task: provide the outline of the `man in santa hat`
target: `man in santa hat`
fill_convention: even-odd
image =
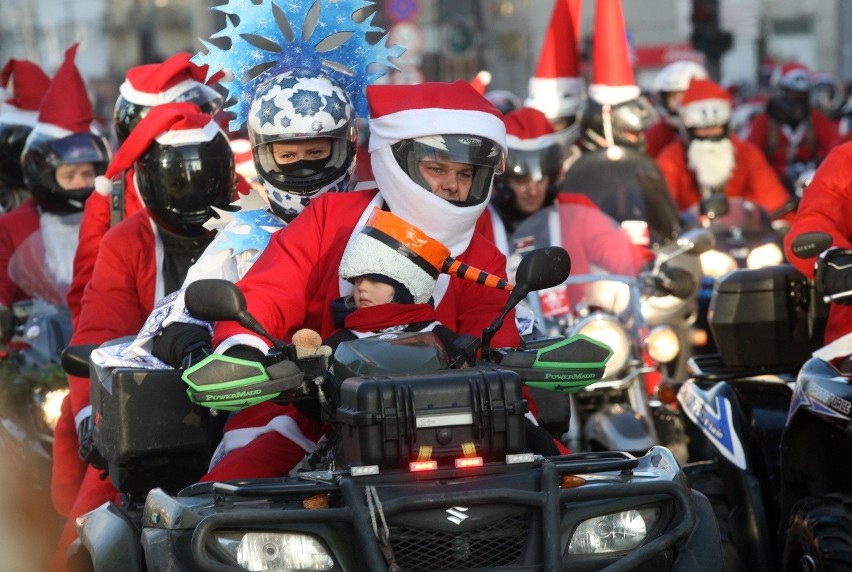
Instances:
[[[80,314],[70,345],[97,344],[136,333],[151,312],[156,301],[180,287],[188,269],[204,251],[214,235],[202,226],[213,214],[213,207],[225,208],[234,194],[235,179],[234,160],[228,138],[211,116],[192,103],[168,103],[151,109],[124,142],[106,172],[108,178],[133,167],[139,193],[146,206],[112,228],[105,234],[99,249],[93,273],[82,300]],[[55,440],[54,449],[66,450],[78,443],[80,456],[87,462],[98,464],[98,456],[92,445],[92,410],[89,398],[89,380],[70,376],[70,409],[62,411],[63,417],[69,414],[77,428],[76,443],[69,439]],[[54,496],[65,496],[77,492],[56,556],[57,565],[64,559],[65,550],[76,535],[74,523],[76,517],[115,497],[115,492],[108,480],[100,479],[100,469],[89,465],[79,491],[54,491]],[[61,457],[56,455],[54,474],[62,472]]]
[[[140,121],[156,106],[170,102],[189,102],[197,104],[203,112],[213,116],[220,110],[224,98],[211,86],[221,78],[222,74],[216,74],[206,81],[207,66],[198,66],[190,61],[191,53],[179,52],[159,64],[145,64],[128,69],[125,80],[119,88],[120,94],[116,102],[113,119],[113,126],[119,145],[125,140]],[[120,173],[117,181],[113,184],[106,180],[99,180],[96,190],[86,203],[80,233],[80,244],[74,258],[74,277],[67,299],[73,322],[77,323],[83,291],[91,276],[101,239],[111,226],[142,208],[143,204],[135,187],[132,168]]]
[[[38,110],[45,92],[50,84],[50,79],[36,63],[26,60],[20,60],[12,58],[6,62],[0,74],[0,83],[5,98],[0,109],[0,213],[9,212],[22,203],[29,195],[24,182],[20,160],[25,141],[38,119]]]
[[[13,211],[0,216],[0,314],[8,315],[13,302],[50,294],[48,302],[60,304],[71,280],[71,268],[69,261],[73,258],[83,203],[93,190],[95,176],[104,172],[111,154],[106,138],[91,131],[93,113],[83,80],[74,63],[77,44],[68,49],[55,78],[44,92],[36,123],[26,138],[20,160],[22,177],[31,197]],[[10,277],[10,265],[14,254],[29,237],[39,229],[42,233],[36,238],[44,243],[46,274],[50,284],[32,286],[51,286],[48,290],[26,291]],[[9,328],[11,320],[0,320]]]
[[[687,136],[685,141],[673,141],[660,152],[657,160],[679,209],[684,211],[712,193],[723,193],[730,197],[743,197],[761,206],[769,213],[783,208],[791,198],[758,147],[731,134],[729,127],[732,105],[730,94],[714,81],[706,79],[693,79],[680,105],[678,112]]]
[[[351,283],[338,277],[338,269],[345,246],[357,236],[375,206],[383,207],[417,227],[446,246],[454,258],[505,279],[505,258],[489,240],[474,232],[474,224],[486,207],[494,174],[501,171],[506,150],[505,129],[500,113],[465,81],[450,83],[368,86],[367,96],[371,111],[370,154],[377,189],[362,192],[325,194],[312,201],[292,223],[276,234],[251,270],[237,283],[245,295],[253,314],[275,338],[288,339],[298,328],[311,328],[326,338],[337,329],[331,302],[354,291]],[[501,312],[508,295],[441,274],[431,294],[438,320],[454,331],[478,336]],[[217,323],[214,329],[215,351],[256,360],[268,351],[270,342],[232,323]],[[520,342],[511,314],[494,338],[494,346],[515,346]],[[279,442],[269,445],[289,452],[295,442],[273,432],[263,438]],[[293,466],[294,456],[281,454],[273,474],[286,474]],[[243,476],[270,476],[268,466],[263,474],[251,474],[260,467],[248,467]]]
[[[654,80],[653,91],[657,98],[657,102],[661,117],[657,122],[649,126],[645,133],[647,154],[655,159],[665,145],[679,137],[680,121],[678,110],[681,101],[692,79],[706,79],[708,75],[705,67],[695,61],[681,60],[670,63],[663,67]]]
[[[763,151],[782,183],[788,190],[793,191],[798,176],[803,169],[818,165],[837,141],[837,126],[818,109],[812,108],[810,103],[811,71],[799,63],[786,63],[776,68],[771,79],[773,90],[763,111],[754,116],[748,128],[746,138]]]

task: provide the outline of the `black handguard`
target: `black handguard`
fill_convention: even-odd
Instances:
[[[107,462],[98,450],[94,443],[93,434],[94,425],[92,416],[86,416],[80,423],[77,428],[77,432],[79,447],[78,453],[81,459],[86,463],[91,465],[97,469],[102,470],[107,467]]]
[[[174,368],[184,368],[212,353],[212,339],[208,327],[188,323],[176,322],[164,328],[153,340],[152,354],[156,357]]]
[[[833,248],[826,251],[816,260],[816,284],[821,286],[825,294],[832,295],[852,291],[852,250]],[[852,304],[852,295],[835,298],[831,302],[847,305]]]
[[[224,353],[224,355],[235,358],[240,359],[257,362],[264,363],[265,354],[255,347],[246,345],[236,345],[227,349]]]

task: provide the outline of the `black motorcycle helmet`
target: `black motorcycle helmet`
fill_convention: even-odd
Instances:
[[[766,111],[771,118],[780,123],[792,126],[797,125],[808,118],[810,113],[810,99],[811,81],[810,72],[805,68],[794,64],[778,68],[774,77],[775,89],[773,94],[767,102]]]
[[[0,189],[5,188],[20,189],[25,187],[21,163],[21,156],[26,140],[34,127],[29,125],[0,122]]]
[[[68,190],[64,189],[56,182],[56,171],[61,165],[90,163],[94,165],[96,175],[103,175],[111,157],[110,146],[105,136],[89,133],[76,133],[60,138],[55,138],[42,131],[34,130],[27,139],[21,155],[21,165],[24,182],[38,205],[44,210],[58,214],[68,214],[82,210],[85,201],[95,188],[91,187]]]
[[[235,166],[233,154],[226,135],[220,130],[210,141],[171,146],[153,142],[139,160],[134,163],[135,183],[149,213],[159,226],[174,234],[191,237],[206,234],[203,225],[214,213],[211,207],[226,208],[233,196],[235,185]]]
[[[130,133],[154,106],[135,103],[127,99],[123,95],[119,95],[114,108],[113,119],[113,125],[119,145],[124,142]],[[202,112],[214,116],[221,108],[225,98],[212,87],[199,83],[175,98],[174,102],[188,102],[197,104]]]
[[[616,105],[604,105],[591,98],[587,98],[580,120],[580,144],[588,150],[602,149],[615,145],[631,148],[644,152],[645,146],[645,131],[655,119],[655,113],[652,106],[645,97],[641,96]],[[607,133],[611,133],[611,140]]]
[[[402,140],[391,145],[392,154],[403,171],[416,183],[431,193],[431,188],[420,172],[419,163],[425,160],[448,161],[474,165],[474,173],[470,191],[465,201],[449,201],[457,206],[473,206],[487,200],[494,176],[504,171],[505,163],[501,147],[494,141],[477,135],[461,134],[446,134]]]

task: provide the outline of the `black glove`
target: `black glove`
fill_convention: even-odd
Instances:
[[[93,439],[93,420],[91,414],[82,420],[77,428],[77,432],[79,447],[79,456],[85,463],[90,464],[97,469],[103,469],[107,467],[107,462],[95,446]]]
[[[235,358],[258,362],[263,362],[265,354],[253,346],[243,345],[235,345],[225,351],[224,355]]]
[[[821,286],[825,294],[838,294],[852,290],[852,250],[836,248],[832,248],[823,253],[817,261],[817,284]],[[832,301],[836,303],[848,305],[852,304],[852,294]]]
[[[152,354],[172,367],[179,368],[195,362],[212,353],[212,342],[208,327],[187,323],[176,322],[163,329],[153,340]]]

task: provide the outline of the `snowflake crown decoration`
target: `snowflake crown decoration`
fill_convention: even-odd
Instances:
[[[228,0],[227,4],[210,8],[225,13],[225,27],[209,39],[228,39],[230,48],[221,48],[210,42],[201,41],[208,53],[198,52],[191,60],[198,65],[208,65],[208,79],[219,71],[228,70],[232,75],[232,79],[220,82],[228,89],[228,97],[236,102],[225,109],[236,115],[229,125],[230,131],[238,131],[247,120],[252,99],[258,87],[268,79],[289,70],[304,68],[323,72],[345,90],[353,101],[356,114],[364,119],[370,116],[364,89],[389,71],[398,69],[389,59],[401,57],[405,49],[399,45],[387,46],[387,33],[373,45],[366,40],[367,33],[385,33],[384,29],[371,25],[375,11],[358,23],[352,17],[358,11],[376,5],[372,0],[333,0],[309,2],[304,0],[261,0],[257,5],[251,0]],[[229,15],[236,17],[239,23],[234,25]]]

